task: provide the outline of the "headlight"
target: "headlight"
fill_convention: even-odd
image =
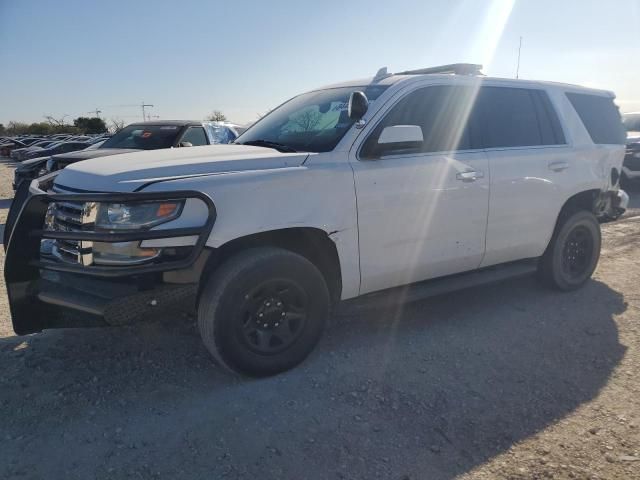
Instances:
[[[100,204],[96,218],[96,228],[111,230],[124,229],[136,229],[149,228],[175,219],[180,216],[184,205],[184,201],[163,201],[165,202],[130,203],[132,204],[120,203]]]

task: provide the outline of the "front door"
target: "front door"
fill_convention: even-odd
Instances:
[[[361,294],[369,292],[478,268],[484,254],[489,195],[489,174],[487,157],[475,137],[473,122],[474,89],[470,87],[431,86],[419,88],[405,95],[389,108],[381,121],[364,133],[364,141],[354,150],[352,160],[357,198],[361,278]],[[383,128],[395,125],[416,125],[421,127],[424,140],[419,144],[379,144],[378,139]]]

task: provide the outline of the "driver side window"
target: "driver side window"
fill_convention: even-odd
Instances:
[[[180,142],[189,142],[194,146],[198,146],[207,145],[208,143],[203,127],[189,127],[183,136]]]
[[[373,159],[391,155],[397,155],[472,149],[477,142],[472,140],[472,121],[477,89],[470,87],[438,86],[430,86],[413,91],[400,100],[374,129],[364,143],[359,156],[364,159]],[[421,127],[424,140],[421,144],[411,144],[395,143],[379,144],[378,140],[384,128],[399,125],[413,125]]]

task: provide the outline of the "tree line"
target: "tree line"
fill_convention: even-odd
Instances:
[[[109,131],[107,124],[102,118],[96,117],[78,117],[74,119],[72,124],[67,124],[62,120],[57,120],[52,117],[45,117],[48,121],[29,123],[10,121],[6,126],[0,123],[0,135],[6,135],[37,134],[46,135],[59,133],[82,134],[97,134]],[[123,122],[116,121],[112,121],[112,130],[118,130],[124,127]]]
[[[45,116],[46,121],[30,123],[10,121],[6,126],[0,122],[0,136],[5,135],[22,135],[26,134],[43,135],[49,135],[58,133],[81,134],[96,134],[108,132],[115,133],[122,129],[125,125],[124,121],[117,119],[111,119],[108,126],[105,120],[99,117],[79,117],[73,120],[72,124],[65,123],[64,120],[57,119],[51,116]],[[214,110],[206,119],[210,121],[226,121],[227,117],[224,113],[218,110]]]

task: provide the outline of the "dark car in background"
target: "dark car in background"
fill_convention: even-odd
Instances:
[[[86,141],[80,141],[72,140],[70,141],[66,141],[56,142],[51,144],[45,148],[28,152],[24,156],[24,160],[45,156],[49,156],[64,153],[68,153],[84,149],[91,145]]]
[[[34,143],[30,146],[22,148],[17,148],[10,152],[10,158],[17,161],[21,161],[27,158],[27,154],[35,151],[39,151],[44,149],[57,142],[57,140],[46,139]]]
[[[627,131],[627,136],[626,153],[622,169],[622,181],[624,187],[629,188],[640,186],[640,112],[632,113],[623,114],[623,122]]]
[[[4,142],[0,143],[0,156],[8,157],[13,150],[16,149],[26,148],[30,146],[34,143],[43,139],[39,138],[12,138],[10,139],[6,139]]]
[[[63,168],[72,163],[99,157],[103,157],[140,150],[152,150],[179,147],[197,146],[222,143],[230,143],[241,133],[242,128],[236,125],[225,122],[204,122],[175,120],[173,121],[154,121],[137,123],[129,125],[105,141],[101,146],[74,152],[48,156],[25,162],[16,169],[14,175],[14,190],[23,181],[32,179]]]

